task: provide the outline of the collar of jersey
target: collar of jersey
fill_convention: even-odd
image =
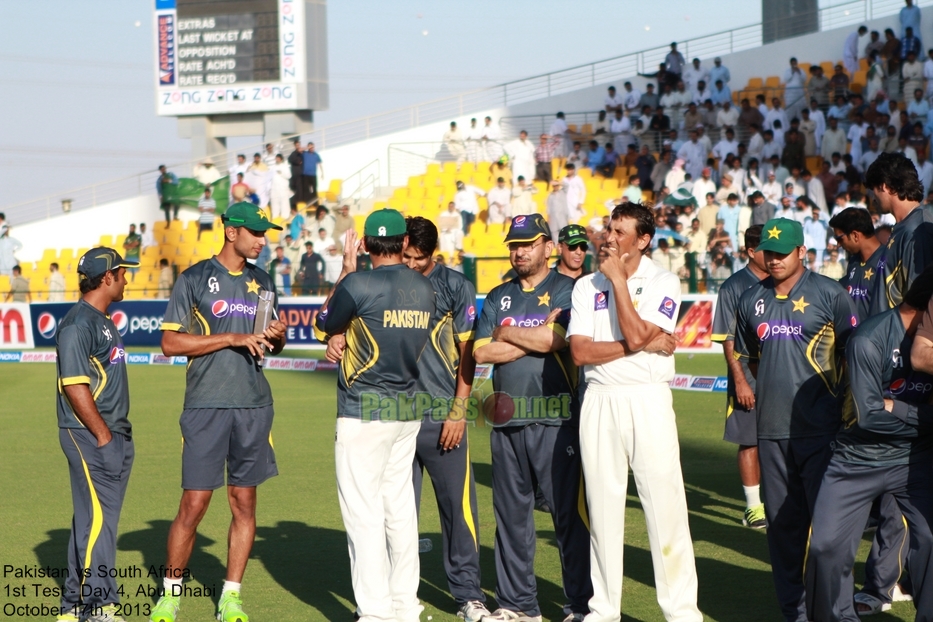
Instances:
[[[211,259],[212,262],[215,263],[218,268],[226,273],[231,276],[236,277],[243,275],[245,269],[245,265],[243,270],[235,272],[228,270],[222,263],[221,264],[215,255]]]
[[[535,286],[535,287],[528,289],[522,287],[516,276],[516,282],[519,286],[523,294],[531,294],[535,292],[542,287],[545,283],[551,279],[553,274],[554,274],[554,270],[548,270],[548,272],[544,279]]]
[[[775,298],[778,300],[783,301],[789,300],[803,283],[806,278],[811,271],[809,269],[805,268],[803,273],[798,281],[787,295],[781,295],[777,294],[776,289],[777,288],[773,289]],[[773,284],[773,278],[772,281]]]

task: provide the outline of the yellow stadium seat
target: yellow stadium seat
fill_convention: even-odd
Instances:
[[[761,77],[753,77],[749,79],[745,90],[758,89],[763,88],[763,81]]]
[[[156,220],[153,225],[153,233],[163,232],[168,226],[167,222],[160,220]]]
[[[427,165],[425,176],[436,176],[440,174],[441,168],[440,163],[432,162]]]
[[[834,65],[832,61],[824,61],[819,64],[822,69],[825,77],[831,76],[834,72]]]
[[[425,188],[422,186],[417,186],[413,187],[408,187],[408,194],[409,198],[414,199],[421,199],[425,196],[426,192]]]
[[[113,247],[113,236],[105,234],[100,236],[99,241],[99,246]]]
[[[472,175],[475,170],[475,166],[473,162],[467,161],[462,163],[459,172],[461,176]]]

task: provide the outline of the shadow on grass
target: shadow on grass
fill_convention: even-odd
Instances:
[[[165,564],[167,539],[171,520],[150,520],[148,528],[122,534],[118,539],[118,549],[126,551],[139,551],[142,555],[144,568],[147,572],[152,566],[156,572]],[[217,605],[226,575],[226,568],[218,558],[205,550],[216,542],[198,533],[196,538],[195,545],[188,565],[192,578],[205,587],[211,588],[213,592],[212,601]],[[156,588],[162,588],[162,577],[149,579],[154,583]],[[154,595],[152,599],[154,603],[157,599]]]
[[[61,568],[65,568],[68,564],[68,548],[70,536],[70,529],[53,529],[48,531],[46,540],[38,544],[33,549],[40,567]],[[64,585],[65,577],[55,578],[56,583],[60,586]]]

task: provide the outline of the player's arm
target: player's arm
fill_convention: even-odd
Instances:
[[[659,326],[641,318],[635,309],[628,288],[627,280],[629,276],[623,263],[628,257],[627,253],[620,258],[613,252],[604,253],[600,265],[600,270],[609,280],[612,285],[617,316],[619,325],[628,347],[633,352],[641,351],[658,336],[661,331]]]
[[[750,410],[755,406],[755,395],[745,376],[744,370],[739,360],[735,358],[736,309],[738,302],[731,287],[724,287],[720,288],[713,325],[713,333],[711,339],[722,344],[725,360],[735,383],[737,400],[743,409]]]
[[[91,375],[89,353],[92,349],[93,339],[89,329],[72,324],[61,331],[58,343],[58,354],[60,375],[59,380],[62,391],[68,400],[76,417],[96,437],[99,447],[111,442],[112,434],[98,411],[90,389]]]
[[[533,328],[509,326],[497,326],[493,331],[493,338],[495,342],[500,342],[512,345],[526,352],[541,353],[548,353],[563,349],[567,346],[565,327],[556,322],[562,312],[561,308],[552,309],[542,325]]]
[[[340,284],[347,275],[356,272],[357,264],[357,257],[362,244],[357,235],[355,230],[349,229],[346,233],[345,237],[342,269],[333,287],[326,298],[320,309],[329,311],[329,303],[337,291]],[[345,323],[341,329],[334,332],[330,332],[322,327],[320,333],[315,329],[315,335],[318,340],[325,342],[332,335],[342,332],[346,325]],[[346,317],[348,324],[350,318]]]
[[[499,304],[499,300],[490,294],[486,299],[481,314],[476,320],[475,339],[473,346],[473,354],[475,363],[482,364],[508,363],[517,360],[529,353],[529,351],[513,344],[503,341],[494,341],[493,333],[498,323],[496,309]]]
[[[460,355],[460,361],[457,373],[457,385],[454,398],[454,405],[442,427],[439,442],[443,450],[450,450],[458,446],[462,440],[466,429],[466,415],[468,403],[472,389],[472,383],[475,372],[475,360],[473,356],[473,340],[467,340],[457,344]]]
[[[914,423],[907,421],[911,408],[905,402],[893,402],[902,405],[903,418],[886,409],[882,379],[884,354],[866,337],[857,337],[851,340],[847,354],[849,382],[859,427],[866,431],[894,438],[912,438],[918,436],[916,425],[916,406],[913,407]]]
[[[915,337],[911,349],[911,365],[914,370],[929,373],[933,373],[933,305],[928,305],[922,317],[921,322],[916,331]]]
[[[746,359],[747,364],[752,375],[757,379],[759,357],[760,355],[756,339],[757,335],[751,329],[746,315],[745,296],[740,299],[736,312],[736,321],[735,340],[733,344],[733,359],[737,360]]]

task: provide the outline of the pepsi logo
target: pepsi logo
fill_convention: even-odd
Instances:
[[[110,364],[113,365],[126,360],[126,351],[122,348],[117,347],[113,347],[110,352],[109,359]]]
[[[522,227],[524,226],[526,221],[526,217],[524,216],[517,216],[514,220],[513,222],[514,226],[518,227]]]
[[[211,310],[213,315],[218,318],[223,317],[227,315],[229,311],[229,303],[224,300],[216,300],[212,305]]]
[[[467,310],[466,314],[468,319],[471,321],[475,320],[476,314],[475,306],[474,305],[470,305]]]
[[[46,339],[51,339],[56,334],[57,328],[57,323],[54,316],[48,312],[44,312],[39,317],[37,321],[37,327],[40,335]]]
[[[606,302],[606,294],[602,292],[599,292],[596,297],[596,302],[602,304]]]
[[[892,395],[898,395],[904,392],[907,387],[907,380],[903,378],[900,378],[895,380],[890,384],[889,391]]]
[[[514,317],[506,317],[501,321],[500,325],[503,326],[515,326],[517,323]]]
[[[129,319],[125,312],[117,310],[112,314],[111,319],[115,326],[118,333],[122,336],[126,334],[129,324]]]
[[[664,308],[669,310],[673,308],[674,305],[673,300],[669,299],[665,299],[664,304]]]
[[[850,323],[852,327],[856,327],[858,325],[858,321],[857,316],[854,315],[850,316]]]
[[[769,336],[770,332],[770,325],[767,323],[760,323],[757,328],[757,333],[759,340],[765,340]]]

